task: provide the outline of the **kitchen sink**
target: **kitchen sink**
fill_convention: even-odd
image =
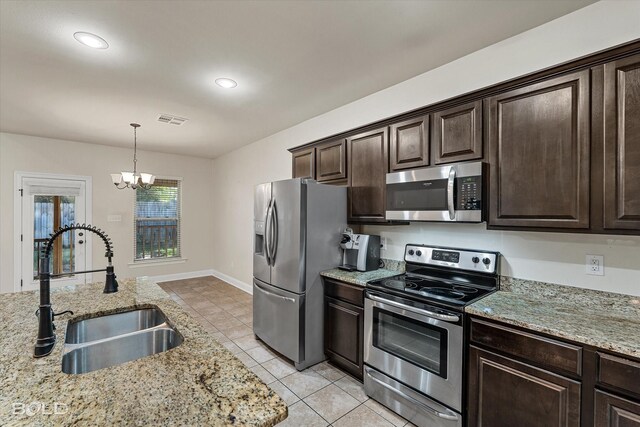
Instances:
[[[183,337],[167,320],[163,312],[157,308],[145,308],[87,319],[71,323],[67,327],[62,363],[62,372],[69,374],[81,374],[117,365],[169,350],[178,346],[183,342]]]
[[[68,324],[65,337],[65,344],[76,344],[83,343],[111,338],[116,336],[144,330],[161,325],[167,321],[163,312],[157,308],[145,308],[91,318]]]

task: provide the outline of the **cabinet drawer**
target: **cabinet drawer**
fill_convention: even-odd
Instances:
[[[331,279],[323,278],[325,285],[325,295],[331,297],[353,304],[361,308],[364,306],[364,287],[343,282],[337,281]]]
[[[534,334],[521,331],[504,326],[483,321],[472,317],[470,337],[471,341],[523,359],[534,364],[554,370],[581,376],[582,372],[582,348],[577,346],[555,340]]]
[[[598,355],[598,382],[604,385],[612,386],[640,396],[640,362],[630,360],[599,352]]]

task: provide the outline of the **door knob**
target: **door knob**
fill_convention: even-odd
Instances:
[[[83,244],[85,242],[83,240],[79,240],[78,242],[79,244]]]

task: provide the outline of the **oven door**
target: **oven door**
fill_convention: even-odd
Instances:
[[[441,310],[423,304],[368,291],[365,300],[365,311],[364,362],[368,365],[436,400],[460,412],[462,407],[463,330],[460,313],[445,313]]]

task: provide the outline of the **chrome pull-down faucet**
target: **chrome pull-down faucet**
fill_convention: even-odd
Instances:
[[[50,273],[49,268],[50,256],[54,241],[65,232],[78,229],[92,232],[98,235],[104,241],[106,248],[105,257],[109,258],[106,269],[91,270],[74,272],[70,274],[80,274],[106,271],[106,278],[105,282],[104,293],[113,293],[118,291],[118,285],[112,262],[113,252],[111,239],[101,230],[92,225],[78,223],[65,226],[60,228],[53,233],[47,241],[45,247],[40,255],[39,264],[40,294],[40,304],[38,312],[39,325],[38,330],[38,335],[34,350],[34,357],[38,358],[49,355],[52,351],[56,342],[56,336],[54,332],[55,327],[53,321],[55,316],[66,312],[58,313],[54,313],[50,301],[50,279],[68,275],[71,273],[56,274],[54,275]]]

